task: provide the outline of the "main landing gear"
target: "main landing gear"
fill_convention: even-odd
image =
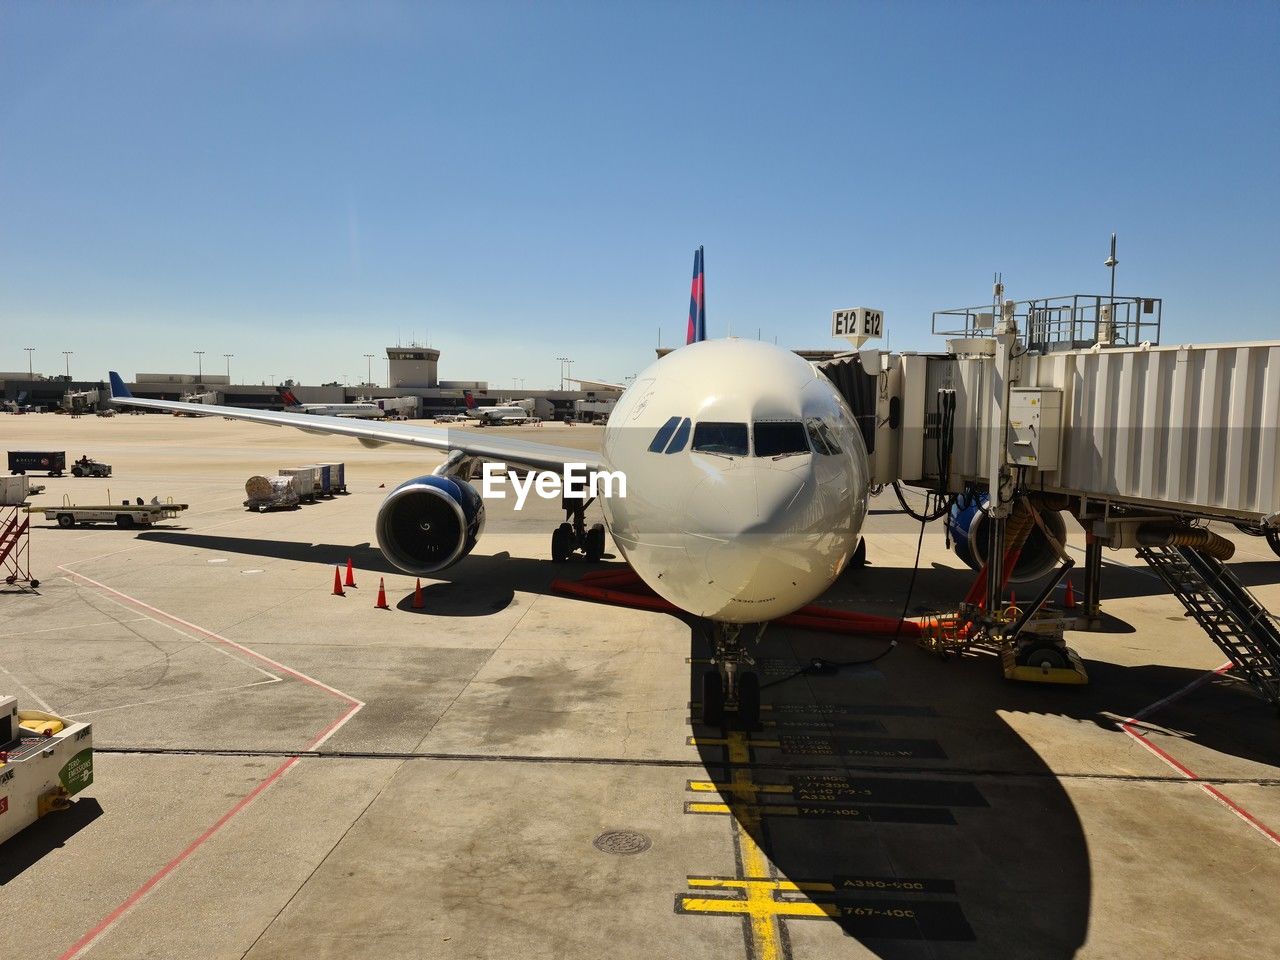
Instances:
[[[605,529],[603,524],[595,523],[588,528],[585,524],[585,512],[595,498],[586,499],[563,497],[562,503],[567,519],[553,531],[551,549],[553,562],[565,562],[581,549],[588,561],[597,562],[602,558],[605,551]]]
[[[743,668],[755,666],[755,661],[747,651],[741,637],[742,624],[715,622],[711,624],[712,659],[715,669],[706,671],[702,678],[702,721],[709,726],[729,725],[742,730],[758,729],[760,717],[760,683],[758,673]],[[756,636],[757,642],[768,624],[760,624]]]

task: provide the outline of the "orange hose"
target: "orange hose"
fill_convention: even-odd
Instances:
[[[555,579],[550,588],[555,592],[622,606],[678,614],[684,612],[651,590],[630,567],[620,570],[609,569],[589,572],[578,580]],[[914,621],[835,609],[812,604],[771,622],[781,625],[845,634],[891,635],[895,633],[908,637],[919,636],[920,626]],[[630,585],[637,589],[615,589]]]

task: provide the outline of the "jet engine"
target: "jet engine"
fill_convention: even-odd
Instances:
[[[1058,553],[1046,538],[1026,507],[1019,503],[1006,524],[1006,544],[1011,545],[1025,535],[1025,540],[1010,576],[1010,581],[1021,582],[1037,580],[1054,568],[1059,561]],[[952,508],[947,521],[955,554],[974,570],[980,569],[986,559],[987,546],[986,511],[987,495],[960,498]],[[1060,544],[1066,544],[1066,525],[1061,512],[1041,508],[1040,516],[1046,527]]]
[[[476,489],[464,480],[443,476],[429,475],[407,481],[394,489],[380,507],[376,521],[376,538],[385,557],[399,569],[413,575],[427,575],[449,567],[467,555],[474,547],[484,527],[485,510],[482,498]]]

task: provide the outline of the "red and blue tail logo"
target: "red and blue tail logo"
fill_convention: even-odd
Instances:
[[[464,401],[467,409],[472,409],[476,406],[473,394],[469,389],[464,392]]]
[[[282,401],[286,407],[297,407],[302,405],[293,393],[291,389],[283,387],[277,386],[276,390]]]
[[[686,344],[706,340],[705,288],[704,271],[704,251],[701,245],[695,252]]]

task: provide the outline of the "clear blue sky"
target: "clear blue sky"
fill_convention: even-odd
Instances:
[[[650,363],[660,327],[666,345],[683,337],[693,247],[706,244],[709,330],[828,347],[830,310],[859,303],[884,308],[893,348],[940,349],[928,332],[931,310],[989,300],[991,272],[1000,269],[1014,298],[1105,289],[1108,233],[1120,232],[1119,292],[1165,297],[1166,342],[1280,337],[1280,4],[886,4],[763,3],[168,4],[0,2],[0,370],[24,369],[29,345],[41,371],[61,372],[61,350],[73,349],[72,375],[194,370],[193,348],[217,371],[231,351],[235,380],[364,378],[364,355],[417,334],[443,350],[442,376],[542,386],[558,381],[557,354],[575,358],[575,374],[620,379]]]

